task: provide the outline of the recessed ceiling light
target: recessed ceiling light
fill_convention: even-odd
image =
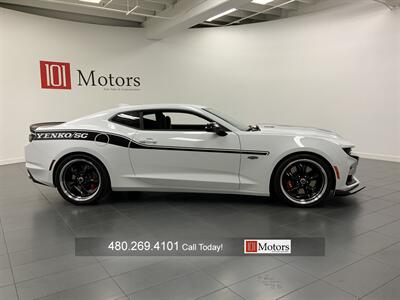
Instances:
[[[78,1],[85,2],[94,3],[98,4],[103,0],[80,0]]]
[[[208,22],[212,22],[214,20],[219,18],[223,16],[231,13],[237,10],[236,8],[231,8],[233,9],[230,9],[219,14],[208,19],[207,20]]]
[[[264,5],[268,3],[275,1],[273,0],[252,0],[253,3]]]

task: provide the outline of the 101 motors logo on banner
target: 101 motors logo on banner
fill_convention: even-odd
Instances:
[[[87,73],[77,68],[78,78],[78,82],[77,86],[92,87],[100,86],[107,90],[138,90],[141,84],[141,78],[138,76],[116,76],[112,74],[98,76],[94,69]],[[40,67],[41,85],[42,89],[62,89],[71,90],[71,76],[70,63],[64,62],[44,61],[40,61]]]
[[[291,246],[291,240],[279,239],[258,239],[250,240],[244,239],[244,253],[247,254],[291,254],[292,251]]]

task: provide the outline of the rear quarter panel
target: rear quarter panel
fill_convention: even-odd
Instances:
[[[129,179],[132,175],[132,169],[130,161],[128,148],[95,141],[71,140],[35,140],[28,144],[25,148],[26,166],[36,180],[48,185],[53,186],[53,173],[60,159],[69,154],[80,152],[92,155],[101,161],[109,173],[112,186],[126,186],[130,180]],[[51,170],[50,169],[53,160],[55,161]]]

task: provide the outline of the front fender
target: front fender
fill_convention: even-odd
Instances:
[[[258,161],[252,161],[248,159],[246,155],[242,155],[241,172],[240,170],[241,188],[242,190],[259,194],[265,194],[269,195],[269,186],[272,174],[277,165],[283,158],[296,153],[310,153],[318,155],[326,160],[332,167],[337,166],[340,174],[345,174],[349,166],[348,156],[338,144],[322,139],[314,137],[275,135],[255,135],[246,134],[241,137],[242,147],[247,149],[269,151],[269,155],[264,157],[259,157]],[[341,177],[335,181],[337,186],[341,186],[346,176]]]

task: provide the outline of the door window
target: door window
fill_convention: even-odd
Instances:
[[[205,131],[206,124],[211,121],[200,116],[190,113],[186,112],[174,111],[152,111],[146,112],[146,110],[143,114],[143,130],[160,130],[177,131],[181,130],[190,131]]]

